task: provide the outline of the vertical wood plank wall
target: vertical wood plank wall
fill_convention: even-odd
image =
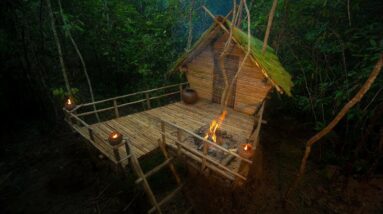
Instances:
[[[252,114],[259,108],[261,103],[266,97],[272,87],[272,86],[267,80],[256,65],[251,61],[250,57],[248,57],[241,72],[238,77],[236,84],[236,88],[233,90],[235,94],[234,107],[235,110],[248,114]],[[187,64],[188,68],[188,71],[186,75],[191,87],[196,90],[200,97],[206,99],[213,101],[214,87],[214,54],[221,54],[223,50],[228,37],[227,33],[219,35],[220,37],[212,40],[211,44],[207,45],[194,59]],[[244,51],[232,43],[231,47],[228,50],[227,54],[239,57],[239,63],[241,63],[245,55]],[[222,86],[223,88],[225,83],[222,80]],[[234,65],[230,67],[238,67]],[[225,62],[225,64],[230,63],[230,62]]]

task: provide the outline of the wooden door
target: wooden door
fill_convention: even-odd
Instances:
[[[225,82],[221,66],[219,52],[214,52],[214,62],[213,85],[213,92],[212,101],[216,103],[221,103],[222,94],[224,90],[225,86]],[[229,54],[225,56],[223,66],[228,78],[229,85],[230,85],[239,67],[239,56]],[[231,95],[229,98],[227,106],[234,108],[236,89],[236,80],[233,85]]]

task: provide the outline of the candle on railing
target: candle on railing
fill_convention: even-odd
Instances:
[[[238,153],[241,157],[248,159],[251,159],[252,158],[254,154],[253,147],[251,144],[245,143],[247,144],[242,144],[239,146]]]
[[[76,105],[73,100],[72,98],[68,97],[68,99],[66,101],[64,105],[65,109],[68,109],[66,110],[70,111],[76,107]]]
[[[114,131],[110,133],[108,138],[108,142],[112,145],[117,145],[121,143],[123,137],[122,134],[118,133],[120,132]]]
[[[245,143],[247,144],[240,144],[238,149],[238,153],[241,157],[249,160],[253,158],[254,154],[254,152],[252,144]],[[238,173],[247,178],[248,174],[249,173],[251,164],[248,163],[243,160],[240,160],[240,164],[238,169]],[[243,185],[244,181],[241,179],[237,177],[236,178],[234,182],[236,186],[240,186]]]

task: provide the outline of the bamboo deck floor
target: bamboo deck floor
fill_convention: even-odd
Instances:
[[[192,131],[196,131],[202,126],[209,124],[215,118],[220,114],[220,105],[206,100],[199,100],[195,105],[186,105],[181,102],[179,102],[137,113],[98,123],[90,125],[94,132],[104,139],[108,138],[109,133],[115,130],[121,133],[124,137],[128,137],[131,142],[131,151],[138,158],[145,156],[158,148],[158,141],[161,137],[160,129],[161,128],[159,119],[173,123],[185,129]],[[252,130],[254,122],[254,117],[229,109],[228,114],[221,128],[221,129],[230,133],[237,142],[245,142]],[[110,158],[114,156],[113,151],[108,149],[105,145],[105,142],[96,142],[95,143],[98,150]],[[125,147],[119,147],[121,159],[125,159],[127,156],[125,151]],[[85,128],[76,129],[85,137],[89,136],[88,130]],[[175,130],[170,130],[167,126],[166,132],[176,135]],[[123,167],[129,162],[122,162]]]

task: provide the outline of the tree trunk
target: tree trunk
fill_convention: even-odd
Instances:
[[[263,55],[266,50],[269,37],[273,20],[273,19],[275,12],[277,6],[278,0],[274,0],[272,6],[272,7],[269,14],[267,28],[265,34],[263,46],[262,51]]]
[[[307,141],[305,153],[302,159],[299,171],[294,181],[286,193],[286,200],[291,192],[295,189],[301,178],[304,175],[307,163],[308,158],[310,154],[312,146],[317,142],[324,136],[328,134],[339,122],[352,107],[359,102],[369,89],[379,74],[383,65],[383,54],[381,54],[375,66],[368,79],[357,93],[341,110],[337,115],[326,127],[311,138]]]
[[[73,38],[71,33],[70,30],[67,30],[67,33],[70,40],[72,44],[76,51],[77,55],[78,55],[82,65],[84,74],[86,78],[89,89],[91,100],[93,103],[95,102],[92,84],[88,74],[85,62],[81,53],[77,45],[77,44]],[[62,7],[61,2],[62,1],[58,0],[58,3],[61,17],[64,24],[65,25],[67,24],[65,19]],[[99,122],[100,122],[100,118],[98,113],[97,113],[97,109],[95,104],[93,104],[94,111],[96,112],[96,114],[95,114],[98,121]]]
[[[189,24],[188,35],[187,48],[185,49],[189,50],[191,48],[192,40],[193,34],[192,36],[193,31],[193,27],[192,18],[193,10],[195,2],[195,0],[192,0],[191,3],[189,13]]]
[[[65,85],[69,95],[71,95],[71,88],[68,79],[64,62],[62,50],[60,43],[60,41],[57,33],[56,28],[55,22],[53,14],[50,0],[46,0],[47,5],[51,23],[51,26],[54,37],[58,52],[59,59],[61,67],[62,73],[64,79]]]

